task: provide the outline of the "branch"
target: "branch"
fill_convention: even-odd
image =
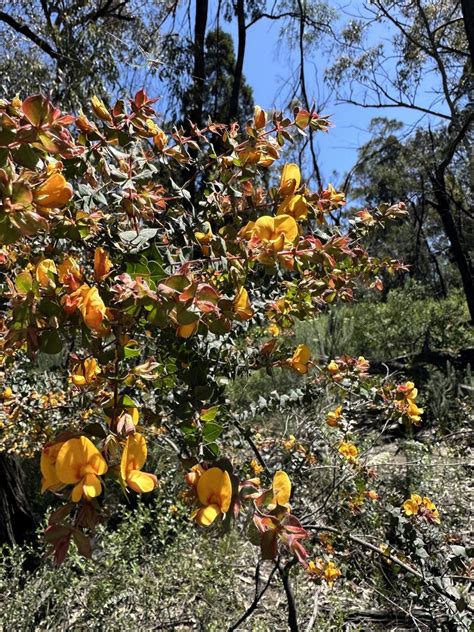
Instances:
[[[113,0],[106,0],[105,4],[97,9],[97,10],[89,13],[83,18],[79,20],[79,24],[86,24],[90,22],[96,21],[101,18],[110,17],[127,21],[131,21],[136,20],[134,16],[123,15],[120,10],[128,5],[129,0],[124,0],[113,7]]]
[[[452,601],[456,601],[458,599],[450,594],[442,588],[434,584],[430,583],[426,577],[421,572],[404,562],[396,556],[391,554],[387,554],[378,547],[371,543],[366,541],[359,537],[348,533],[343,533],[338,529],[331,527],[327,527],[315,525],[303,525],[305,529],[309,530],[330,532],[342,537],[346,537],[353,542],[373,551],[383,558],[391,561],[399,566],[409,574],[415,577],[440,594]],[[470,612],[474,612],[474,608],[467,604],[466,607]]]
[[[269,468],[260,452],[251,437],[249,431],[242,427],[242,426],[238,420],[234,418],[233,422],[238,431],[242,435],[249,445],[254,453],[257,459],[260,464],[268,475],[270,472]]]
[[[291,631],[292,632],[298,632],[299,628],[298,627],[296,605],[292,588],[289,579],[289,572],[292,566],[296,564],[296,558],[294,558],[282,566],[278,560],[277,567],[281,577],[287,600],[288,606],[288,625]]]
[[[451,121],[452,117],[449,115],[427,109],[416,105],[403,102],[398,102],[391,104],[380,103],[376,104],[369,104],[356,101],[352,99],[341,99],[340,102],[348,103],[364,108],[394,108],[401,107],[409,109],[417,110],[430,115],[435,116]]]
[[[310,106],[306,86],[306,82],[304,64],[305,59],[304,54],[304,41],[305,15],[303,5],[301,0],[298,0],[300,29],[299,27],[299,41],[300,63],[300,85],[305,107],[309,112]],[[314,146],[314,133],[311,127],[309,127],[310,143],[310,148],[313,166],[319,188],[322,189],[322,180]]]
[[[443,173],[451,161],[458,146],[460,142],[462,142],[471,124],[474,119],[474,112],[471,110],[464,123],[448,147],[445,153],[445,157],[436,170],[440,172],[438,173]]]
[[[37,35],[26,25],[19,22],[12,16],[0,10],[0,21],[2,21],[8,25],[17,32],[23,35],[36,45],[48,55],[52,58],[57,60],[63,56],[51,47],[49,43]]]
[[[258,562],[255,571],[255,595],[252,603],[239,620],[228,629],[228,632],[232,632],[238,628],[255,610],[257,607],[259,602],[269,587],[272,579],[278,567],[276,563],[272,570],[263,589],[259,593],[260,575],[260,562]]]
[[[287,17],[291,17],[295,18],[299,17],[299,14],[294,12],[286,12],[281,14],[277,15],[266,13],[261,13],[252,20],[248,22],[245,28],[247,29],[263,18],[274,20],[278,20]]]

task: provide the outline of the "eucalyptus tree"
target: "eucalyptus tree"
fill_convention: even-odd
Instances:
[[[415,127],[418,141],[423,130],[423,149],[413,167],[424,180],[426,204],[434,210],[449,243],[450,253],[458,269],[471,316],[474,321],[474,296],[472,236],[472,187],[469,182],[472,136],[472,123],[474,116],[472,104],[472,63],[466,32],[473,26],[466,22],[461,0],[374,0],[369,3],[362,3],[360,15],[351,19],[339,35],[334,51],[336,59],[326,75],[340,100],[366,108],[375,108],[385,111],[411,111],[420,114],[420,119]]]

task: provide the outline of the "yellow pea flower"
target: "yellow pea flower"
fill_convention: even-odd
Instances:
[[[294,163],[288,163],[284,165],[281,176],[279,191],[280,195],[284,197],[294,194],[299,187],[301,182],[301,175],[299,167]]]
[[[341,572],[334,562],[330,561],[327,564],[324,570],[324,578],[328,584],[332,584],[337,579],[341,576]]]
[[[49,259],[44,259],[39,262],[36,268],[35,275],[37,281],[42,288],[55,288],[56,285],[51,275],[57,275],[57,269],[55,264],[53,260]]]
[[[250,303],[247,290],[243,286],[237,293],[234,299],[233,303],[233,307],[234,311],[239,318],[244,321],[252,318],[254,313]]]
[[[101,247],[96,247],[94,255],[94,276],[96,281],[99,282],[103,281],[108,275],[113,266],[107,252]]]
[[[64,284],[67,280],[67,278],[71,275],[76,281],[80,281],[82,278],[82,274],[79,266],[76,260],[72,257],[68,257],[59,264],[57,268],[58,276],[60,283]]]
[[[82,299],[80,306],[81,313],[85,323],[89,329],[101,333],[105,331],[106,329],[103,322],[106,315],[106,308],[104,303],[99,294],[97,287],[90,287],[84,284],[78,291]]]
[[[186,483],[191,487],[196,488],[199,480],[205,470],[203,468],[200,464],[197,464],[192,467],[190,472],[186,473],[185,478]]]
[[[337,427],[342,413],[342,406],[338,406],[334,411],[330,411],[327,413],[327,417],[326,421],[327,425],[331,426],[332,427]]]
[[[5,388],[1,394],[1,398],[5,400],[8,399],[12,398],[13,394],[12,388],[8,386],[8,387]]]
[[[101,371],[101,370],[95,358],[88,358],[81,362],[76,364],[73,369],[70,379],[73,384],[79,387],[90,384],[95,381],[96,377]]]
[[[409,516],[418,514],[419,506],[417,503],[410,499],[407,499],[403,504],[403,508],[405,512],[405,514]]]
[[[108,468],[107,464],[102,455],[96,447],[88,438],[82,436],[65,441],[58,453],[56,463],[56,473],[59,480],[62,483],[75,485],[72,491],[71,498],[73,502],[79,502],[83,496],[88,501],[100,495],[102,491],[102,483],[99,477],[107,472]]]
[[[153,137],[153,141],[156,147],[161,151],[165,149],[168,144],[168,138],[166,134],[162,129],[158,127],[157,131]]]
[[[126,425],[126,422],[129,421],[131,425],[135,426],[138,425],[139,419],[139,410],[135,407],[127,407],[129,408],[122,409],[118,415],[117,414],[117,419],[122,420],[124,425]],[[112,419],[107,415],[105,415],[105,419],[108,425],[110,426]],[[127,419],[125,418],[126,414],[128,417]]]
[[[112,117],[110,113],[101,99],[94,95],[91,99],[91,104],[93,111],[99,119],[108,122],[112,122]]]
[[[253,227],[250,227],[252,238],[261,242],[270,248],[275,252],[282,250],[286,246],[292,245],[296,240],[298,236],[298,227],[294,218],[288,215],[280,215],[275,217],[267,216],[263,216],[257,219]]]
[[[282,470],[278,470],[273,477],[272,486],[273,497],[267,508],[272,510],[278,506],[290,508],[289,502],[291,494],[291,482],[286,472]]]
[[[336,360],[332,360],[326,367],[327,369],[331,374],[336,373],[339,371],[339,365],[334,361]]]
[[[224,471],[217,467],[212,467],[201,474],[197,483],[197,493],[199,501],[203,506],[195,511],[191,517],[201,526],[209,526],[220,514],[228,512],[230,507],[232,495],[232,485],[230,477],[227,471]]]
[[[320,201],[325,211],[335,209],[345,205],[345,193],[336,191],[336,190],[332,184],[328,184],[328,188],[321,193]]]
[[[296,195],[291,195],[284,199],[282,203],[279,206],[277,212],[277,216],[285,214],[291,216],[297,221],[304,219],[306,219],[308,211],[308,204],[306,199],[303,195],[300,194]]]
[[[194,235],[196,239],[199,243],[201,247],[202,253],[206,256],[208,256],[210,251],[209,245],[211,241],[214,237],[214,235],[210,227],[206,233],[197,231]]]
[[[152,474],[141,471],[147,457],[147,448],[145,439],[140,433],[133,433],[127,437],[124,449],[122,454],[120,470],[122,479],[130,488],[139,493],[154,491],[158,484],[156,476]]]
[[[409,381],[397,386],[397,397],[400,398],[395,401],[395,404],[402,414],[407,415],[411,422],[417,425],[420,423],[424,409],[419,407],[415,402],[415,400],[418,394],[418,390],[415,386],[413,382]]]
[[[56,470],[56,463],[58,454],[63,445],[64,442],[59,442],[54,444],[45,446],[42,451],[40,462],[40,468],[42,475],[41,493],[43,493],[47,490],[61,485],[61,481],[58,477]]]
[[[427,497],[423,497],[422,502],[424,508],[429,511],[428,517],[429,521],[435,522],[435,523],[439,524],[440,522],[439,512],[435,504]],[[426,510],[424,513],[426,514]]]
[[[425,410],[417,406],[417,404],[412,400],[408,400],[408,407],[406,413],[410,419],[415,425],[421,422],[421,416]]]
[[[263,466],[255,459],[252,459],[250,463],[250,465],[255,475],[261,474],[264,470]]]
[[[345,458],[350,461],[354,461],[358,455],[358,448],[353,444],[349,442],[342,442],[338,449],[339,453]]]
[[[304,344],[300,344],[296,349],[293,354],[292,358],[287,360],[287,364],[296,371],[301,374],[306,374],[308,371],[311,355],[310,349]]]
[[[73,195],[73,190],[71,185],[67,182],[62,174],[56,172],[49,176],[34,192],[34,200],[37,205],[46,208],[61,208],[66,205]]]
[[[283,446],[286,450],[291,451],[296,445],[296,437],[293,435],[289,435],[288,439],[283,442]]]
[[[275,323],[270,323],[266,329],[266,332],[271,335],[275,337],[279,335],[280,333],[281,332],[279,327]]]

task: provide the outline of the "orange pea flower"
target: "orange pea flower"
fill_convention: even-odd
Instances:
[[[155,475],[141,471],[147,457],[147,448],[145,439],[140,433],[133,433],[128,436],[122,453],[120,470],[122,479],[130,488],[139,493],[154,491],[158,484],[157,479]]]
[[[85,324],[92,330],[101,333],[107,330],[103,322],[106,316],[106,307],[96,287],[90,287],[86,284],[84,284],[70,296],[71,302],[80,308]]]
[[[64,443],[65,442],[58,442],[44,447],[41,454],[40,465],[42,476],[41,493],[43,493],[49,489],[61,486],[61,482],[56,472],[56,463],[58,454]]]
[[[95,250],[94,259],[94,276],[96,281],[99,282],[103,281],[108,275],[113,266],[107,252],[101,247],[97,247]]]
[[[287,364],[296,371],[301,374],[306,374],[308,371],[311,355],[310,349],[304,344],[300,344],[296,349],[293,354],[292,358],[287,360]]]
[[[73,195],[73,191],[72,187],[61,174],[56,172],[49,176],[34,192],[34,200],[37,205],[46,208],[61,208],[66,205]]]
[[[294,194],[296,190],[300,187],[301,181],[301,175],[299,167],[294,163],[288,163],[284,165],[281,176],[279,191],[280,195],[284,197]]]
[[[342,442],[339,447],[338,450],[341,455],[349,461],[356,461],[358,454],[358,448],[353,444],[349,442]]]
[[[252,237],[252,241],[259,242],[276,253],[293,244],[296,240],[298,236],[298,227],[294,218],[288,215],[281,214],[275,217],[267,216],[262,216],[255,221],[254,225],[249,227]]]
[[[342,406],[338,406],[334,411],[330,411],[327,413],[326,424],[332,427],[337,427],[342,413]]]
[[[272,489],[273,497],[268,505],[268,509],[272,510],[279,506],[290,509],[289,501],[291,494],[291,482],[286,472],[282,470],[278,470],[274,475],[272,483]]]
[[[102,485],[100,476],[106,473],[108,469],[107,463],[97,448],[88,438],[82,436],[65,441],[59,451],[56,461],[56,473],[59,480],[62,483],[75,485],[72,491],[71,498],[73,502],[79,502],[83,496],[88,501],[100,495],[102,491]]]
[[[41,288],[55,288],[56,286],[54,279],[52,277],[57,274],[57,269],[55,264],[53,260],[49,259],[44,259],[38,263],[35,273],[36,279],[39,284]]]
[[[72,257],[67,257],[57,267],[58,276],[60,283],[67,285],[69,291],[76,291],[80,286],[80,282],[82,279],[82,273],[76,260]]]
[[[217,467],[212,467],[201,474],[197,483],[197,495],[200,502],[203,506],[195,511],[191,517],[201,526],[210,526],[218,516],[229,511],[232,495],[232,485],[230,477],[227,471],[224,471]]]
[[[95,358],[88,358],[74,366],[70,379],[73,384],[79,387],[91,384],[96,378],[101,371],[100,367]]]
[[[233,303],[233,307],[236,314],[243,321],[251,319],[253,316],[254,312],[251,306],[247,291],[243,286],[237,293],[234,299]]]

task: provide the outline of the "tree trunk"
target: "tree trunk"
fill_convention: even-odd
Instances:
[[[465,251],[450,209],[450,201],[446,186],[444,173],[437,170],[435,177],[433,179],[433,187],[437,205],[436,207],[441,220],[446,235],[449,241],[454,260],[459,270],[467,303],[472,322],[474,323],[474,282],[471,263]]]
[[[238,50],[236,63],[234,73],[234,77],[231,97],[229,109],[229,122],[233,121],[238,116],[239,106],[239,98],[242,79],[246,42],[246,28],[245,21],[244,0],[237,0],[235,7],[238,25]]]
[[[464,24],[469,45],[472,66],[474,67],[474,4],[473,0],[461,0],[461,4]]]
[[[194,83],[193,92],[193,103],[191,111],[189,115],[192,122],[199,126],[202,126],[204,88],[205,82],[205,39],[208,11],[208,0],[196,0],[194,39],[194,60],[193,79]]]
[[[36,525],[24,489],[24,475],[20,464],[17,458],[0,453],[0,543],[15,544],[21,544],[27,540],[33,535]]]

